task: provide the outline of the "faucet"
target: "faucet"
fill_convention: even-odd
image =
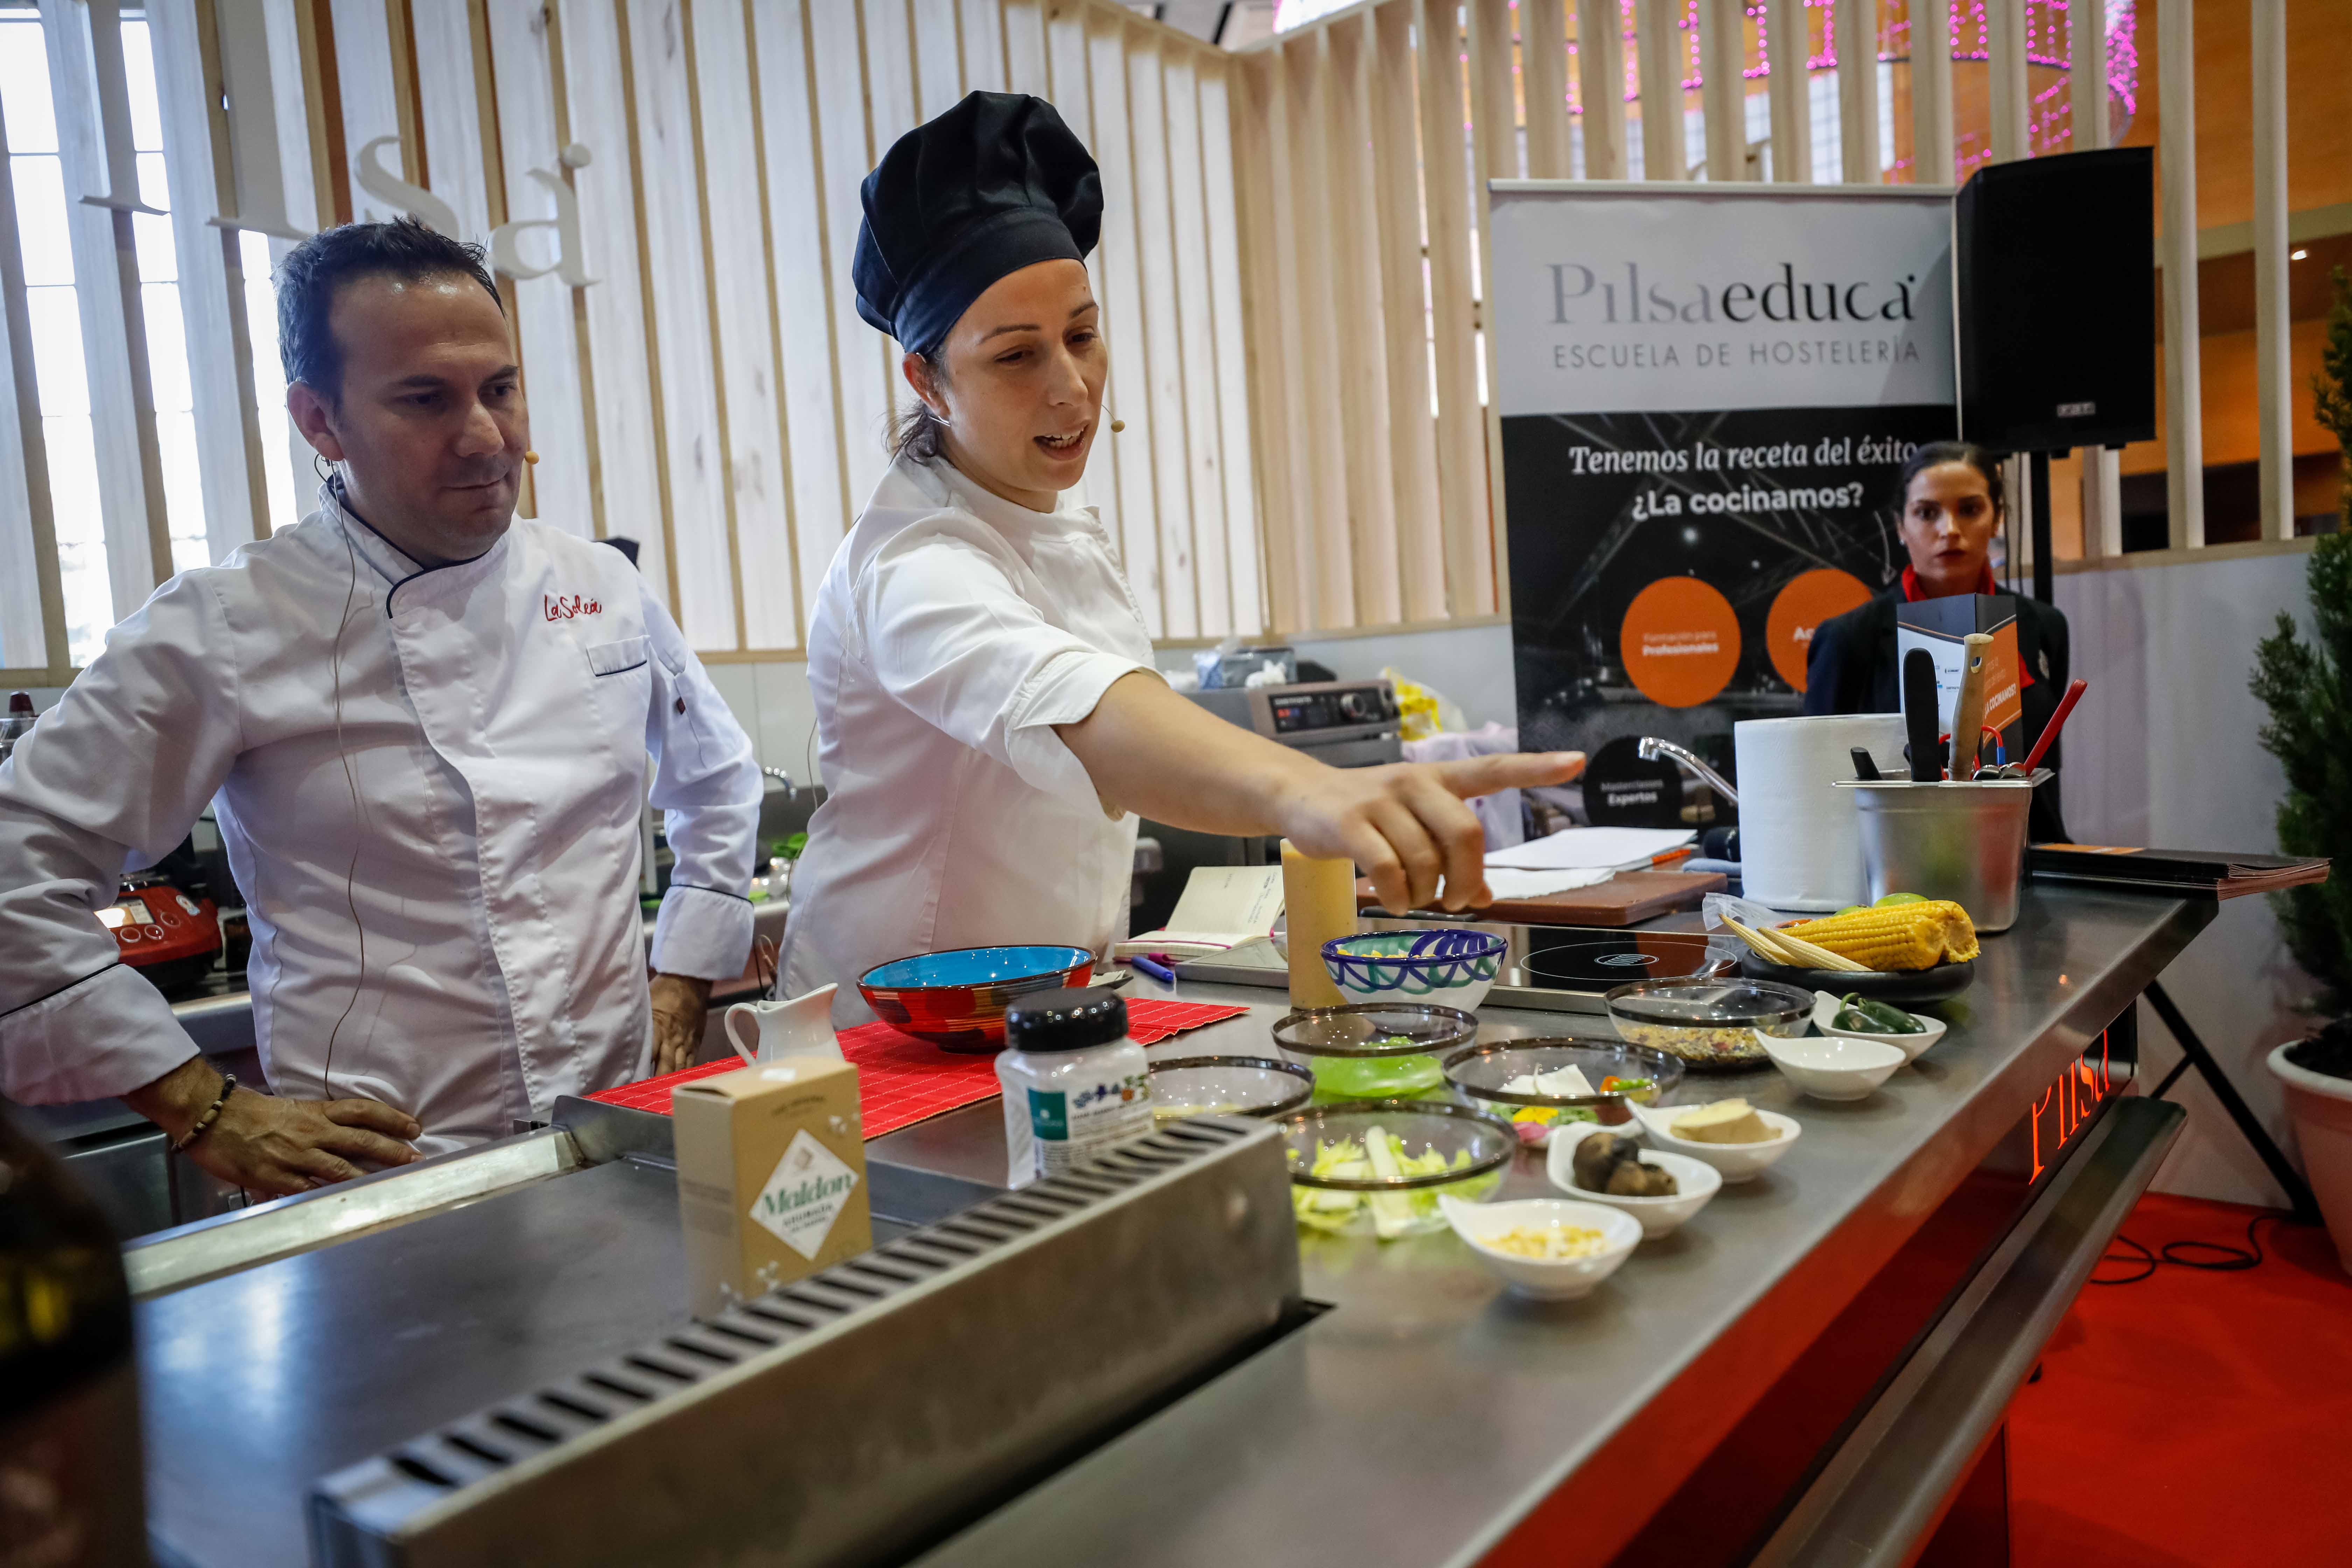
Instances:
[[[762,774],[780,782],[788,795],[797,793],[797,786],[792,777],[785,770],[777,767],[762,765],[760,770]]]
[[[1642,761],[1654,762],[1662,755],[1671,758],[1697,775],[1736,806],[1738,802],[1738,791],[1714,769],[1690,751],[1676,743],[1656,737],[1643,737],[1637,744],[1637,754]]]

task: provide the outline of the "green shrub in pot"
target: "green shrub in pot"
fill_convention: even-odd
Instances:
[[[2342,870],[2352,871],[2352,532],[2340,531],[2317,541],[2306,565],[2316,636],[2305,642],[2289,616],[2281,612],[2276,631],[2259,645],[2252,690],[2270,710],[2270,721],[2260,731],[2261,743],[2282,763],[2288,786],[2276,816],[2281,852],[2296,857],[2331,857]],[[2320,883],[2291,888],[2273,896],[2285,940],[2298,963],[2326,988],[2321,1003],[2332,1016],[2352,1012],[2352,875],[2337,874]]]
[[[2334,292],[2320,375],[2314,377],[2316,416],[2336,437],[2345,453],[2347,473],[2337,531],[2316,542],[2305,568],[2315,636],[2305,643],[2288,615],[2280,614],[2276,631],[2260,645],[2251,689],[2271,712],[2259,739],[2285,769],[2287,790],[2276,814],[2281,850],[2298,857],[2327,857],[2336,864],[2326,882],[2289,889],[2273,898],[2289,952],[2324,988],[2319,1005],[2334,1020],[2314,1037],[2275,1048],[2267,1064],[2284,1089],[2307,1173],[2345,1267],[2352,1272],[2352,288],[2340,267],[2331,274]]]

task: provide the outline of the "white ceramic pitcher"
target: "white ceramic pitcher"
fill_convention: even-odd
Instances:
[[[830,1019],[836,985],[827,984],[795,999],[735,1004],[725,1014],[723,1024],[727,1040],[748,1065],[762,1065],[786,1056],[843,1057]]]

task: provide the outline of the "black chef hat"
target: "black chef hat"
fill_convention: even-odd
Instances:
[[[1051,105],[1034,96],[973,91],[948,111],[901,137],[861,185],[864,216],[852,265],[859,314],[911,352],[932,353],[971,303],[995,281],[1031,264],[1055,259],[1083,260],[1098,240],[1102,199],[1097,163]]]

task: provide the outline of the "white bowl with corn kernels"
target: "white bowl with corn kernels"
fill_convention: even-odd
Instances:
[[[1443,1194],[1438,1202],[1449,1224],[1477,1260],[1516,1293],[1538,1300],[1570,1301],[1589,1294],[1621,1266],[1644,1237],[1642,1225],[1626,1213],[1591,1202],[1565,1199],[1527,1199],[1491,1204],[1466,1203]]]

